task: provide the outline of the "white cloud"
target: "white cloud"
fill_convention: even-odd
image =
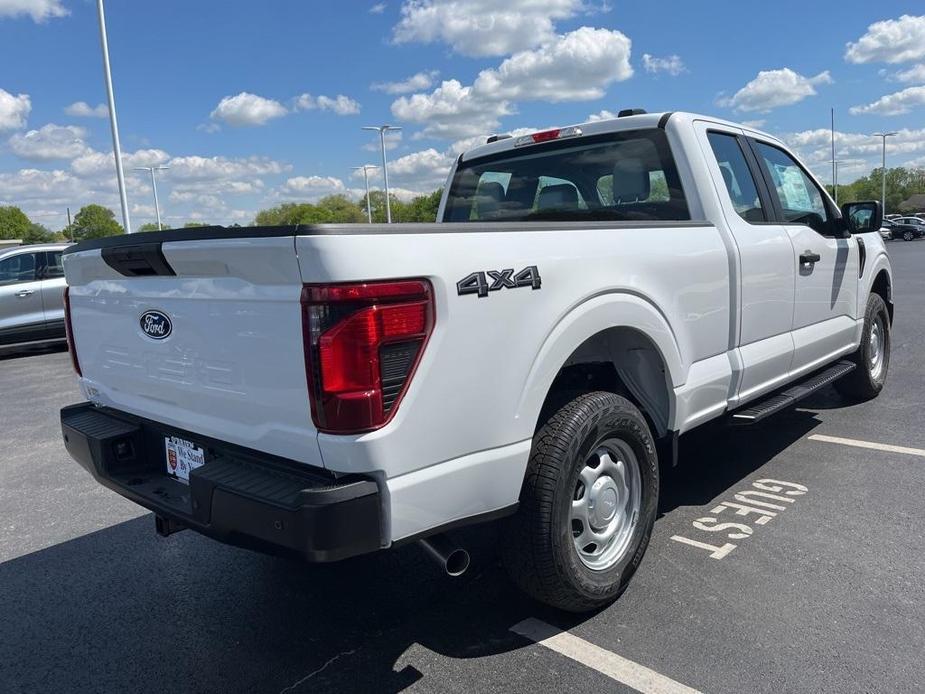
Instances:
[[[647,53],[642,56],[643,66],[646,72],[653,73],[664,72],[672,76],[676,76],[688,71],[682,60],[678,55],[672,55],[660,58]]]
[[[925,16],[916,16],[904,15],[899,18],[875,22],[868,27],[867,32],[857,41],[846,44],[845,60],[851,63],[859,63],[882,62],[894,64],[925,59]]]
[[[406,155],[388,163],[390,178],[398,184],[407,186],[412,185],[419,189],[432,190],[443,184],[454,161],[454,156],[445,152],[440,152],[433,148],[424,150]]]
[[[461,138],[494,131],[500,126],[500,117],[513,112],[509,103],[505,101],[487,101],[475,92],[473,86],[464,86],[456,79],[445,81],[431,93],[398,98],[390,107],[395,118],[425,125],[423,132],[426,136],[446,138]]]
[[[114,156],[112,152],[105,153],[89,149],[87,152],[73,159],[70,165],[71,170],[79,176],[87,178],[98,178],[115,176],[115,169]],[[123,152],[122,160],[124,169],[129,171],[135,166],[158,166],[166,164],[169,159],[169,155],[161,149],[142,149],[134,152]]]
[[[9,140],[10,149],[17,156],[23,159],[36,161],[62,159],[73,159],[86,153],[91,150],[85,141],[86,130],[76,126],[62,126],[54,124],[47,124],[39,129],[13,135]]]
[[[296,110],[304,111],[317,109],[324,111],[331,111],[339,115],[354,115],[359,113],[361,109],[360,104],[355,100],[344,95],[338,95],[335,97],[322,96],[315,97],[308,93],[304,93],[294,99],[294,106]]]
[[[169,160],[171,178],[180,181],[201,181],[223,179],[239,179],[243,177],[280,174],[291,170],[291,166],[265,157],[229,158],[222,156],[205,157],[193,155],[187,156],[175,157]]]
[[[329,176],[314,176],[299,176],[287,179],[281,187],[279,192],[282,197],[315,200],[328,195],[337,194],[345,194],[348,190],[341,179]]]
[[[62,6],[60,0],[0,0],[0,18],[7,17],[30,16],[36,23],[40,23],[50,18],[60,18],[70,14],[68,10]]]
[[[920,83],[925,83],[925,63],[924,63],[896,73],[890,77],[891,81],[895,81],[907,83],[911,82]]]
[[[382,14],[386,8],[387,4],[383,2],[379,2],[370,7],[369,13],[374,14]]]
[[[591,122],[595,122],[605,120],[609,120],[617,118],[617,114],[608,110],[604,109],[596,113],[591,114],[587,117],[587,121]]]
[[[898,92],[883,96],[870,104],[851,107],[849,111],[852,115],[873,114],[889,116],[906,114],[916,107],[925,106],[925,86],[908,87]]]
[[[46,171],[29,168],[17,171],[0,173],[0,190],[5,197],[3,203],[16,204],[23,201],[33,201],[40,200],[48,206],[52,206],[59,202],[69,200],[77,196],[83,188],[81,181],[70,173],[60,170]]]
[[[497,69],[482,70],[474,84],[474,88],[483,95],[510,100],[542,100],[556,102],[597,99],[604,95],[604,88],[611,83],[628,79],[634,73],[629,61],[631,49],[631,40],[619,31],[582,27],[536,49],[517,53],[502,62]]]
[[[720,97],[716,104],[723,107],[730,107],[742,112],[767,112],[775,108],[794,104],[816,94],[815,87],[824,84],[829,84],[833,81],[828,71],[824,71],[813,77],[805,77],[788,68],[774,70],[760,71],[756,77],[730,97]]]
[[[839,160],[846,160],[846,164],[839,166],[839,181],[848,181],[842,174],[857,173],[866,173],[872,168],[880,165],[882,150],[882,139],[867,133],[860,133],[835,131],[836,155]],[[794,149],[808,166],[812,169],[824,180],[831,180],[831,131],[827,127],[785,134],[779,137]],[[919,129],[902,128],[896,131],[896,135],[887,140],[887,149],[890,166],[907,165],[914,165],[914,160],[909,162],[909,157],[925,155],[925,128]]]
[[[440,71],[434,70],[419,72],[403,80],[395,82],[384,82],[372,84],[370,88],[375,91],[380,91],[390,94],[404,94],[430,88]]]
[[[222,121],[232,126],[256,126],[266,124],[269,120],[284,116],[288,113],[287,109],[277,101],[246,92],[242,92],[234,96],[227,96],[221,99],[218,105],[211,113],[211,118]]]
[[[755,119],[751,120],[740,121],[743,126],[752,128],[759,129],[763,127],[767,121],[764,119]]]
[[[31,101],[29,95],[25,94],[20,94],[16,96],[0,88],[0,131],[19,129],[25,127],[29,113],[31,112]]]
[[[611,83],[628,79],[633,72],[629,62],[631,40],[618,31],[583,27],[555,39],[537,49],[521,51],[504,60],[498,67],[482,70],[471,86],[464,86],[457,80],[447,80],[429,94],[417,94],[397,99],[392,105],[392,112],[397,118],[424,125],[423,135],[457,139],[498,131],[501,117],[514,112],[513,102],[539,100],[553,102],[599,99]]]
[[[502,4],[494,0],[406,0],[401,7],[401,21],[394,27],[393,38],[396,43],[420,42],[424,43],[445,42],[456,52],[468,56],[497,56],[510,54],[551,41],[554,37],[554,21],[573,17],[584,7],[583,0],[508,0]]]
[[[107,105],[101,103],[92,108],[87,102],[82,101],[78,101],[67,106],[64,110],[67,115],[74,117],[108,118],[109,113]]]

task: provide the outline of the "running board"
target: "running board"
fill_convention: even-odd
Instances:
[[[855,362],[841,361],[812,376],[805,380],[765,399],[733,413],[730,418],[730,423],[739,426],[752,425],[792,405],[849,373],[856,368]]]

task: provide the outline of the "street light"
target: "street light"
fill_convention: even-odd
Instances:
[[[156,166],[152,167],[134,167],[134,170],[150,172],[151,180],[153,191],[157,225],[158,230],[160,231],[162,227],[159,206],[155,174],[155,170],[167,170],[170,168],[166,166]]]
[[[886,207],[885,203],[886,191],[886,138],[897,135],[897,132],[887,132],[885,133],[874,133],[873,136],[882,138],[882,200],[883,214],[886,214]]]
[[[97,0],[98,15],[105,80],[116,169],[124,227],[126,233],[132,233],[122,162],[121,151],[111,73],[103,0]]]
[[[401,127],[389,125],[383,125],[381,126],[365,126],[361,128],[365,130],[375,131],[379,132],[382,160],[382,164],[385,188],[386,214],[386,219],[387,223],[391,223],[391,217],[388,176],[387,167],[385,141],[384,142],[385,133],[389,131],[400,131]]]
[[[368,175],[368,170],[378,168],[374,165],[364,164],[363,166],[353,167],[353,170],[363,170],[364,175],[366,194],[366,204],[368,216],[368,221],[371,225],[372,221],[371,207],[370,200],[370,193]]]

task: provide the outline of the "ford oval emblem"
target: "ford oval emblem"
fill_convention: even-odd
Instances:
[[[172,333],[172,324],[170,318],[165,314],[159,311],[151,310],[142,314],[140,318],[140,327],[145,334],[155,340],[161,340],[166,338]]]

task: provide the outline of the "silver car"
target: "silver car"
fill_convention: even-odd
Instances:
[[[64,295],[65,282],[62,261],[62,251],[70,244],[43,244],[0,249],[0,349],[30,343],[57,341],[65,339],[64,314]]]

